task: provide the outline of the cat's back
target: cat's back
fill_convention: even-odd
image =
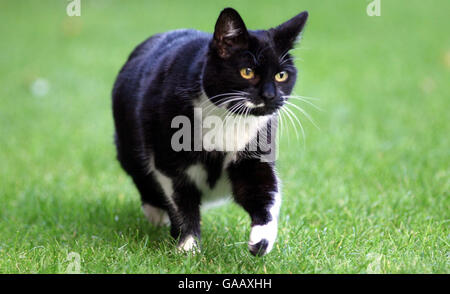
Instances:
[[[142,68],[144,73],[148,73],[157,69],[175,60],[188,62],[192,62],[192,58],[196,55],[201,48],[206,48],[211,36],[210,34],[196,30],[190,29],[178,29],[154,35],[136,47],[130,55],[125,67],[138,67]]]
[[[146,90],[145,87],[151,85],[152,81],[159,80],[165,77],[172,76],[186,76],[188,70],[192,69],[192,64],[196,64],[199,59],[201,59],[201,54],[206,51],[212,36],[211,34],[192,29],[179,29],[163,33],[155,34],[137,46],[129,56],[127,61],[120,71],[115,84],[113,92],[113,97],[124,95],[115,95],[119,92],[129,97]]]
[[[211,35],[207,33],[192,29],[178,29],[155,35],[151,37],[137,47],[130,57],[137,56],[145,56],[150,59],[157,59],[169,55],[176,53],[183,47],[189,44],[195,44],[199,45],[204,44],[211,38]]]

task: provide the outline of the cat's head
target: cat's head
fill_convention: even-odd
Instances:
[[[290,94],[295,84],[297,73],[292,57],[289,52],[294,46],[300,35],[307,19],[308,13],[304,11],[286,22],[274,28],[267,30],[249,31],[237,11],[231,8],[226,8],[221,12],[216,24],[213,38],[210,44],[207,62],[203,76],[203,87],[209,99],[219,107],[226,107],[229,111],[254,115],[268,115],[276,112],[284,103],[286,96]]]

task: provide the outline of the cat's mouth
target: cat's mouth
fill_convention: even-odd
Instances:
[[[245,104],[246,107],[252,109],[263,107],[265,106],[265,103],[263,102],[256,104],[250,101],[246,101]]]
[[[224,93],[209,97],[209,101],[215,105],[216,107],[225,109],[231,114],[238,116],[265,116],[275,114],[283,105],[282,100],[278,100],[266,101],[260,98],[252,98],[248,92],[240,91],[234,91],[229,93]],[[211,108],[207,107],[204,109],[209,109]]]
[[[265,116],[275,114],[283,105],[279,103],[272,103],[260,102],[256,103],[249,100],[247,100],[241,103],[236,103],[232,105],[228,105],[227,108],[228,111],[236,115],[251,116]]]

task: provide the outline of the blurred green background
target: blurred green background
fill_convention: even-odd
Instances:
[[[65,9],[71,0],[13,1],[0,0],[0,273],[63,273],[71,270],[69,252],[80,254],[80,272],[92,273],[449,273],[450,107],[450,1],[381,0],[381,16],[368,16],[366,10],[369,0],[321,1],[127,1],[81,0],[81,16],[68,17]],[[301,43],[294,52],[299,73],[295,94],[319,98],[313,102],[323,108],[322,112],[298,101],[315,120],[319,130],[298,112],[307,136],[296,141],[293,127],[282,135],[278,168],[283,184],[284,203],[281,212],[279,238],[273,252],[263,258],[254,258],[247,251],[249,220],[245,212],[234,204],[205,212],[203,219],[203,252],[194,256],[177,254],[166,228],[155,228],[147,223],[141,211],[137,192],[115,160],[110,96],[115,76],[133,48],[152,34],[178,28],[192,28],[212,32],[218,13],[227,5],[237,9],[250,29],[266,29],[277,25],[305,9],[311,13]]]

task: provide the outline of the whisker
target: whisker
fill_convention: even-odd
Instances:
[[[295,62],[297,60],[299,60],[304,61],[299,58],[291,57],[288,58],[285,58],[284,60],[280,62],[280,65],[282,65],[290,61]]]
[[[229,95],[234,95],[235,93],[230,92],[228,93],[224,93],[216,95],[211,97],[206,97],[209,99],[206,99],[206,100],[201,103],[203,103],[213,100],[218,97]]]
[[[203,110],[204,112],[209,109],[208,115],[214,110],[214,106],[218,108],[228,103],[235,102],[233,101],[237,101],[248,100],[244,97],[238,96],[230,96],[232,97],[227,97],[220,101],[219,100],[219,104],[215,104],[213,103],[210,105],[206,106]]]
[[[244,105],[246,104],[242,104],[245,106],[243,107],[242,107],[238,114],[240,116],[239,119],[237,129],[237,135],[236,133],[237,137],[240,133],[241,123],[241,119],[246,116],[242,114],[244,114],[244,112],[249,108]],[[244,125],[245,123],[245,117],[244,119]],[[245,126],[244,127],[245,129]]]
[[[280,115],[279,110],[277,110],[276,113],[276,139],[277,145],[280,141],[281,130],[281,126]]]
[[[277,111],[278,116],[280,123],[280,129],[279,136],[283,136],[283,132],[286,133],[285,127],[286,128],[283,116],[284,114],[285,116],[283,108],[279,108]],[[287,132],[287,133],[288,145],[290,141],[289,136],[289,132]]]
[[[288,55],[290,50],[289,49],[285,51],[279,58],[279,62],[282,62],[284,58]]]
[[[280,130],[279,135],[278,133],[279,137],[278,139],[280,143],[281,142],[281,138],[283,135],[283,133],[286,133],[284,120],[283,119],[283,114],[280,109],[279,114]],[[289,145],[289,140],[288,143]]]
[[[298,97],[306,99],[314,100],[318,101],[322,99],[321,98],[315,97],[302,96],[300,95],[294,94],[296,95],[285,95],[285,97]]]
[[[322,111],[323,113],[324,110],[310,101],[301,97],[289,96],[281,96],[284,98],[293,99],[298,100],[304,102],[313,107],[319,111]]]
[[[320,129],[316,124],[309,114],[303,109],[300,107],[288,101],[285,101],[285,103],[293,107],[298,110],[309,119],[309,120],[316,128]]]
[[[249,93],[245,91],[234,90],[235,93],[249,95]]]
[[[286,116],[285,118],[284,110],[283,112],[280,108],[280,116],[282,128],[284,133],[287,133],[288,141],[288,145],[290,142],[290,137],[289,133],[287,129]]]
[[[289,145],[291,140],[290,138],[291,134],[290,136],[291,131],[290,133],[290,127],[289,122],[291,123],[291,127],[293,122],[292,119],[290,117],[289,113],[283,108],[281,108],[284,114],[286,121],[286,129],[288,130],[286,130],[288,134],[288,143]],[[298,135],[295,136],[298,138]]]
[[[285,112],[285,113],[290,121],[295,130],[295,132],[297,140],[299,140],[298,134],[298,130],[293,119],[292,118],[293,115],[295,117],[291,111],[290,112],[286,106],[286,108],[282,108]],[[303,134],[303,131],[302,132]]]
[[[244,102],[238,102],[229,109],[227,115],[225,117],[224,121],[224,125],[226,125],[228,120],[229,119],[233,116],[237,115],[236,114],[236,111],[240,110],[244,105]]]
[[[284,131],[282,121],[282,114],[280,109],[278,110],[277,111],[277,121],[279,124],[279,131],[277,132],[278,138],[277,138],[279,141],[283,133],[282,132]]]
[[[215,103],[211,103],[211,104],[205,107],[205,109],[209,108],[214,106],[219,107],[223,105],[237,100],[241,100],[246,99],[246,98],[239,96],[229,96],[227,97],[222,99]]]
[[[199,105],[202,106],[207,103],[209,102],[213,103],[214,99],[218,98],[219,97],[226,96],[230,96],[238,94],[244,93],[248,95],[248,93],[242,91],[232,90],[232,92],[224,93],[216,95],[211,97],[206,97],[208,98]],[[219,100],[221,100],[220,98]]]
[[[297,117],[289,107],[286,107],[286,110],[290,112],[293,116],[296,121],[299,125],[301,129],[304,140],[306,140],[306,136],[304,130],[304,129],[301,122],[300,121]]]

